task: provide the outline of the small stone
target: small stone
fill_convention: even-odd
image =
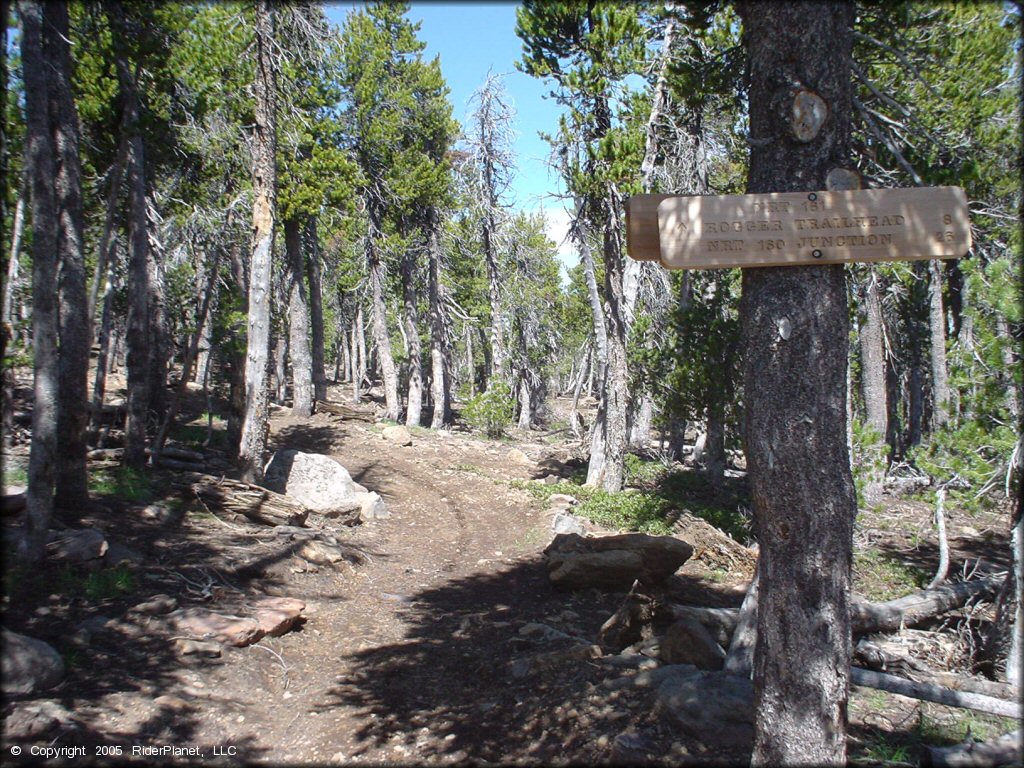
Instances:
[[[666,664],[690,664],[700,669],[713,670],[722,669],[727,653],[711,636],[707,629],[697,622],[684,619],[675,622],[668,627],[660,641],[659,658]]]
[[[512,448],[507,452],[505,457],[510,463],[519,464],[532,464],[532,461],[524,452],[517,448]]]
[[[142,554],[126,545],[110,540],[108,548],[103,558],[105,567],[113,567],[124,564],[133,565],[139,565],[143,563],[145,559]]]
[[[222,647],[220,643],[209,641],[205,641],[182,638],[175,639],[175,651],[180,655],[184,656],[191,655],[212,658],[219,658],[222,654]]]
[[[174,597],[164,594],[158,594],[145,601],[138,604],[129,609],[128,613],[135,613],[145,615],[161,615],[166,614],[176,609],[178,605],[178,601]]]
[[[305,603],[299,599],[284,597],[268,597],[259,599],[256,603],[256,617],[261,632],[272,637],[276,637],[284,634],[290,630],[297,621],[305,607]]]
[[[264,633],[255,619],[235,616],[224,615],[198,608],[190,608],[176,611],[169,616],[180,634],[191,635],[193,639],[211,639],[229,645],[240,647],[249,645],[260,639]]]
[[[585,532],[585,528],[581,522],[573,516],[562,512],[557,512],[552,520],[551,529],[555,534],[563,534],[572,533],[581,535]]]
[[[83,563],[101,558],[106,554],[109,546],[103,534],[98,530],[88,528],[77,530],[68,529],[60,531],[51,531],[46,548],[48,556],[56,560],[77,563]]]
[[[390,518],[390,513],[387,509],[386,505],[380,495],[374,492],[361,493],[355,496],[360,503],[359,520],[362,522],[367,522]]]
[[[176,696],[170,695],[161,695],[154,699],[154,704],[164,709],[172,711],[181,711],[193,708],[188,702]]]
[[[406,427],[399,425],[385,427],[382,433],[383,439],[395,445],[402,447],[412,446],[413,442],[412,435]]]

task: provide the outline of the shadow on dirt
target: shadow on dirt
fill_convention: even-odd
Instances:
[[[293,543],[272,534],[267,527],[214,515],[164,472],[127,473],[117,469],[108,485],[93,490],[93,502],[83,512],[55,511],[54,526],[73,529],[90,528],[102,532],[110,548],[105,562],[73,563],[47,559],[32,567],[20,566],[11,555],[18,539],[18,521],[9,515],[4,521],[5,549],[3,627],[49,643],[62,656],[66,675],[56,688],[36,694],[3,696],[5,754],[15,744],[32,763],[31,746],[86,747],[86,758],[104,757],[143,763],[197,760],[196,754],[132,753],[133,746],[195,746],[210,760],[218,743],[200,743],[205,708],[218,699],[211,686],[202,685],[222,667],[242,661],[270,676],[276,663],[270,655],[224,646],[219,657],[180,654],[173,627],[162,615],[173,609],[199,607],[236,615],[251,597],[287,589],[282,568],[291,557]],[[238,754],[249,760],[266,756],[255,737],[232,740]],[[165,609],[136,612],[133,608],[160,595],[174,599]],[[96,747],[122,748],[99,756]],[[125,500],[126,485],[132,485],[132,498]]]
[[[650,730],[671,739],[650,711],[649,690],[628,689],[612,704],[600,682],[623,675],[627,671],[591,658],[553,658],[547,655],[595,641],[599,627],[617,607],[624,595],[587,590],[572,594],[552,589],[540,558],[505,565],[502,570],[455,579],[442,586],[415,593],[403,618],[408,627],[404,641],[354,653],[348,659],[355,673],[332,688],[328,697],[338,704],[358,708],[363,725],[355,736],[362,747],[349,757],[356,758],[374,748],[390,748],[400,761],[405,754],[425,760],[552,762],[566,760],[588,765],[608,758],[610,744],[625,728],[626,717],[640,715]],[[518,631],[529,622],[541,622],[572,637],[545,641]]]

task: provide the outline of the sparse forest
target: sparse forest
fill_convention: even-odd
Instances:
[[[410,2],[359,3],[334,16],[316,2],[131,3],[120,0],[2,0],[0,204],[4,570],[3,757],[131,761],[338,762],[968,765],[1019,764],[1024,509],[1020,3],[523,0],[514,10],[520,57],[504,64],[548,89],[547,162],[569,221],[565,243],[555,242],[545,213],[513,199],[521,118],[502,74],[481,71],[462,120]],[[972,248],[959,259],[675,271],[628,255],[625,206],[633,195],[698,196],[947,186],[967,192]],[[823,127],[805,136],[786,126],[802,92],[824,99]]]

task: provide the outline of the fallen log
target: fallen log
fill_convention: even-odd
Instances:
[[[881,603],[873,603],[855,598],[851,605],[851,616],[854,634],[895,631],[902,627],[915,626],[933,617],[962,606],[972,599],[993,599],[1005,577],[1002,573],[978,579],[940,586]],[[731,637],[737,625],[740,609],[730,608],[708,608],[673,604],[665,607],[674,616],[698,621],[707,628],[724,631]]]
[[[339,403],[321,400],[316,400],[314,404],[314,413],[319,412],[323,412],[342,417],[347,419],[356,420],[372,423],[376,421],[375,416],[370,412],[358,409]]]
[[[940,586],[882,603],[872,603],[856,599],[851,606],[851,616],[854,634],[891,631],[919,624],[932,617],[962,606],[972,599],[994,599],[1004,578],[1004,573],[978,579]]]
[[[858,686],[881,690],[921,700],[929,701],[949,706],[970,709],[1000,716],[1018,719],[1022,719],[1022,708],[1020,702],[1012,702],[980,694],[953,690],[932,684],[912,681],[897,676],[856,667],[851,667],[851,683]]]
[[[156,467],[158,468],[201,473],[203,470],[208,468],[206,464],[187,460],[180,460],[167,456],[166,451],[158,457]]]
[[[187,487],[205,506],[214,510],[240,514],[252,520],[269,525],[303,526],[308,516],[308,510],[298,502],[284,495],[275,493],[264,488],[239,481],[200,473],[189,472],[177,476],[174,481],[176,485]]]
[[[967,768],[1009,765],[1020,765],[1024,756],[1021,740],[1022,734],[1018,729],[989,742],[969,742],[947,747],[924,746],[921,757],[921,765],[937,768]]]
[[[757,636],[758,573],[756,569],[754,576],[749,586],[740,609],[737,625],[729,645],[726,659],[723,666],[724,671],[740,677],[750,678],[753,670],[753,662]]]
[[[87,460],[91,461],[108,460],[121,460],[124,453],[124,448],[95,448],[87,451]]]

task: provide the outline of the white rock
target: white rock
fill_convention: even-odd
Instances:
[[[268,489],[291,497],[312,511],[329,516],[340,509],[351,510],[356,487],[347,469],[329,456],[299,452],[291,449],[276,451],[265,469],[264,486]]]

